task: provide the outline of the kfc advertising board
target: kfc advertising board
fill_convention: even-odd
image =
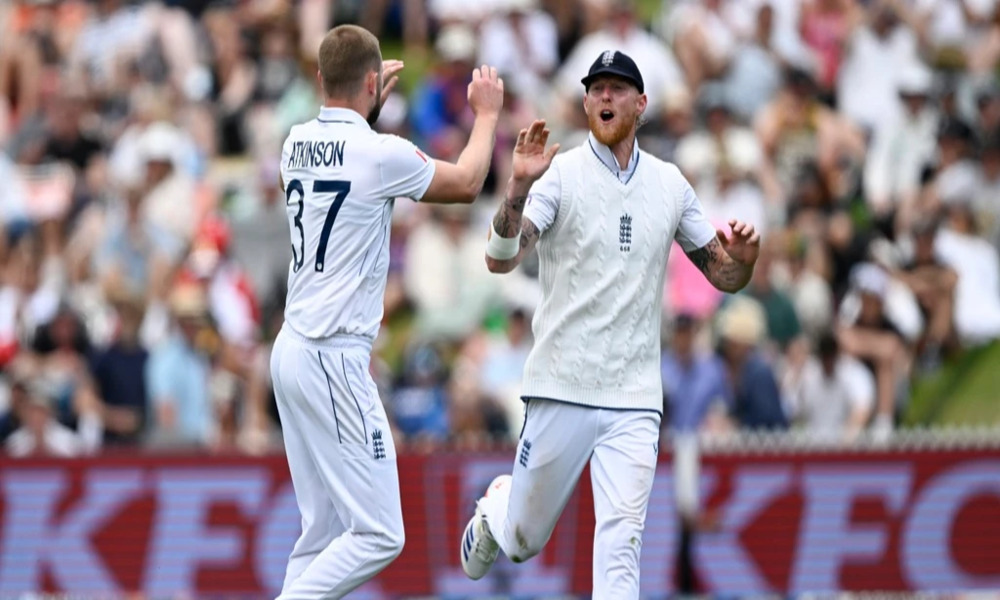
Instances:
[[[729,454],[706,457],[701,474],[703,496],[719,517],[718,528],[698,536],[695,559],[698,580],[706,591],[747,593],[846,590],[1000,590],[1000,450],[952,450],[884,452]],[[299,516],[283,456],[260,458],[107,456],[80,460],[0,460],[0,599],[34,590],[105,597],[139,590],[151,598],[204,596],[271,598],[281,586],[286,559],[299,530]],[[475,583],[464,578],[458,560],[458,541],[475,499],[494,475],[511,467],[513,453],[402,455],[399,461],[407,545],[398,560],[351,598],[370,599],[436,595],[445,596],[587,594],[590,588],[593,515],[589,477],[586,472],[545,550],[532,561],[518,566],[501,559],[488,577]],[[642,547],[642,587],[644,598],[663,598],[673,590],[676,531],[669,455],[664,454],[657,474]]]

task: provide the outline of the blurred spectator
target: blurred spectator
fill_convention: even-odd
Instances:
[[[775,264],[777,251],[776,246],[781,243],[780,238],[763,242],[760,255],[750,282],[743,293],[756,300],[764,311],[766,319],[766,330],[768,341],[774,344],[778,352],[784,352],[790,343],[801,334],[801,328],[795,308],[791,300],[785,292],[775,286]]]
[[[912,361],[912,348],[909,340],[901,330],[899,321],[894,321],[893,307],[892,284],[888,275],[882,268],[870,263],[864,263],[854,269],[851,276],[853,293],[841,304],[841,321],[837,335],[839,346],[848,354],[862,361],[876,378],[876,416],[873,425],[875,435],[883,440],[892,430],[896,413],[905,394]]]
[[[981,159],[982,173],[981,186],[973,202],[975,212],[977,228],[984,237],[1000,252],[1000,196],[1000,138],[994,138],[987,142],[982,151]]]
[[[500,406],[505,412],[509,430],[515,434],[519,433],[523,421],[524,405],[520,393],[524,366],[532,347],[531,324],[525,312],[520,309],[515,309],[509,314],[503,335],[493,336],[488,340],[480,371],[480,386],[484,393]]]
[[[550,78],[558,64],[558,33],[555,21],[551,15],[539,9],[537,0],[504,0],[499,10],[482,24],[479,37],[479,51],[477,63],[493,65],[503,75],[505,90],[511,86],[520,91],[531,91],[527,98],[534,103],[537,110],[543,110],[547,102]],[[520,122],[519,128],[530,122],[530,120]],[[506,101],[504,107],[506,112],[508,108]]]
[[[100,281],[105,294],[112,295],[119,293],[139,296],[149,300],[161,298],[166,292],[167,277],[182,252],[180,241],[166,233],[155,221],[141,218],[141,198],[137,192],[130,192],[123,202],[104,219],[103,237],[92,257],[91,271]]]
[[[948,119],[942,123],[938,132],[938,151],[935,162],[929,171],[930,178],[927,192],[920,199],[919,204],[913,208],[903,224],[907,225],[913,221],[916,212],[923,211],[930,214],[936,214],[945,205],[968,202],[977,195],[980,184],[979,167],[974,158],[974,134],[969,125],[959,119]]]
[[[682,593],[695,593],[694,547],[695,538],[702,520],[702,508],[699,498],[700,478],[698,436],[712,414],[724,415],[727,410],[729,392],[726,387],[722,364],[708,351],[698,347],[699,322],[689,314],[681,314],[673,319],[670,346],[664,349],[661,361],[661,371],[664,389],[664,428],[673,444],[675,495],[679,524],[677,568],[678,590]]]
[[[882,126],[894,124],[902,114],[898,94],[915,93],[928,94],[930,73],[922,70],[916,74],[911,73],[912,68],[919,66],[918,45],[915,33],[901,21],[894,6],[894,0],[875,0],[868,3],[867,10],[859,7],[855,11],[865,11],[848,19],[848,33],[844,43],[844,57],[836,78],[837,109],[858,126],[869,132],[877,132]],[[920,112],[911,108],[910,113]]]
[[[783,60],[774,47],[775,14],[772,2],[760,2],[756,12],[752,35],[742,41],[733,54],[728,71],[725,76],[726,101],[736,115],[744,122],[752,122],[755,116],[770,100],[781,86]]]
[[[804,361],[792,366],[787,372],[782,383],[789,417],[812,439],[840,443],[851,443],[866,427],[875,405],[875,382],[871,373],[857,360],[841,353],[836,337],[830,332],[820,337],[817,346],[817,356],[804,356]]]
[[[55,416],[53,392],[40,379],[27,384],[15,383],[13,387],[14,398],[12,402],[20,426],[5,440],[5,451],[12,457],[41,456],[74,457],[93,451],[96,446],[58,421]]]
[[[283,194],[279,186],[276,164],[270,163],[268,168],[259,168],[260,173],[254,205],[249,214],[232,220],[232,242],[231,258],[244,269],[252,285],[254,295],[262,305],[271,302],[282,300],[292,254],[288,236],[288,221]]]
[[[407,358],[403,373],[403,377],[392,397],[390,413],[394,424],[406,439],[413,441],[443,441],[449,436],[448,403],[447,394],[444,383],[447,375],[439,353],[432,345],[422,345],[414,348]]]
[[[888,220],[891,226],[897,210],[902,207],[905,214],[906,208],[916,203],[924,167],[934,159],[936,148],[936,134],[938,126],[938,114],[931,101],[933,82],[932,73],[921,64],[912,64],[900,71],[897,89],[904,108],[890,116],[880,115],[872,121],[873,141],[866,162],[864,174],[864,189],[868,204],[878,219]],[[858,101],[868,106],[867,97]]]
[[[750,37],[752,21],[749,2],[736,0],[699,0],[679,3],[670,13],[669,29],[678,60],[683,69],[689,89],[697,91],[703,81],[718,78],[728,69],[742,39]]]
[[[955,298],[957,275],[955,271],[941,262],[935,252],[935,241],[937,237],[938,225],[934,219],[926,219],[915,224],[913,228],[913,258],[895,276],[909,287],[919,303],[923,318],[927,325],[916,347],[917,356],[921,359],[921,368],[928,369],[937,367],[942,351],[957,351],[957,341],[954,330]]]
[[[487,312],[498,300],[498,282],[483,266],[486,239],[479,228],[470,228],[471,208],[459,205],[453,206],[444,205],[433,208],[432,218],[418,225],[409,237],[405,260],[408,268],[404,275],[405,290],[416,307],[416,327],[419,335],[431,341],[446,340],[457,341],[470,334],[481,324]]]
[[[702,87],[702,105],[704,112],[705,129],[693,132],[682,139],[677,148],[675,160],[695,189],[710,221],[720,227],[731,218],[754,224],[762,237],[766,237],[768,221],[765,199],[758,186],[757,173],[762,159],[760,145],[753,131],[735,123],[724,98],[724,91],[719,85]]]
[[[924,0],[913,5],[910,21],[926,51],[931,55],[934,64],[942,68],[961,68],[967,60],[967,54],[980,38],[988,18],[994,13],[995,0]]]
[[[698,345],[699,323],[692,315],[682,313],[673,319],[669,348],[665,348],[661,360],[661,371],[664,388],[664,416],[664,426],[675,434],[698,432],[713,408],[725,410],[730,396],[722,363],[711,353]]]
[[[82,436],[100,438],[100,434],[93,430],[97,425],[92,417],[99,407],[88,361],[91,351],[91,342],[81,320],[71,307],[63,303],[58,308],[52,319],[38,328],[33,337],[32,354],[24,356],[38,376],[46,381],[48,391],[47,398],[52,404],[55,416],[60,422],[78,431]]]
[[[758,348],[766,337],[766,316],[764,310],[757,301],[742,295],[731,298],[718,317],[719,356],[731,387],[730,411],[732,420],[741,428],[756,430],[785,430],[788,425],[774,372]]]
[[[817,75],[817,83],[823,95],[827,95],[834,89],[843,58],[842,54],[855,21],[861,18],[860,9],[853,0],[804,0],[801,5],[800,24],[802,39],[812,52],[815,62],[818,66]]]
[[[233,8],[221,4],[209,10],[203,18],[213,56],[211,86],[208,97],[213,101],[214,117],[218,125],[217,132],[218,153],[225,156],[241,154],[248,150],[248,133],[243,127],[243,121],[250,107],[254,92],[258,89],[259,68],[252,60]]]
[[[661,40],[643,29],[637,19],[634,0],[609,0],[610,14],[602,29],[586,35],[576,45],[556,74],[555,86],[563,107],[559,110],[559,118],[573,129],[586,129],[585,114],[579,109],[583,91],[580,82],[586,74],[595,57],[608,50],[621,51],[634,59],[643,77],[645,90],[648,100],[645,117],[649,122],[658,120],[667,102],[668,96],[679,88],[685,88],[684,74],[672,52]]]
[[[812,162],[817,165],[824,184],[836,194],[842,191],[843,182],[840,177],[840,170],[845,161],[862,163],[865,155],[865,142],[860,132],[840,115],[819,102],[817,87],[811,75],[801,68],[789,68],[786,72],[784,85],[773,100],[757,115],[755,126],[763,149],[762,176],[777,182],[778,190],[768,190],[771,201],[784,202],[793,188],[803,165]]]
[[[192,283],[174,288],[170,295],[169,304],[174,326],[168,339],[152,350],[145,371],[146,384],[152,409],[152,429],[150,441],[157,445],[207,446],[216,429],[209,393],[211,366],[210,357],[216,349],[219,340],[209,324],[209,307],[203,291]]]
[[[820,333],[830,328],[832,324],[834,301],[833,294],[828,278],[829,267],[825,248],[821,242],[810,240],[802,234],[785,235],[784,242],[788,244],[788,293],[803,331],[810,339],[818,339]]]
[[[118,321],[117,332],[110,346],[95,353],[91,361],[91,366],[100,403],[104,433],[104,445],[137,445],[146,424],[148,406],[148,398],[146,382],[144,375],[149,355],[146,349],[140,344],[139,329],[144,312],[144,307],[140,298],[127,296],[116,300]]]
[[[942,263],[955,271],[958,276],[955,291],[955,329],[963,345],[979,345],[1000,338],[1000,259],[994,246],[978,235],[971,202],[967,198],[950,203],[946,208],[946,221],[934,241],[934,248]]]
[[[472,30],[464,25],[454,25],[443,30],[436,41],[435,48],[439,61],[434,71],[420,86],[414,94],[412,109],[412,123],[414,132],[422,139],[421,147],[426,147],[432,155],[443,160],[454,161],[464,146],[471,128],[472,116],[467,103],[467,89],[477,49],[477,41]]]
[[[144,160],[145,179],[140,188],[142,192],[141,209],[144,218],[159,227],[172,238],[173,247],[183,247],[190,242],[202,215],[208,207],[199,206],[195,183],[189,174],[180,167],[178,152],[184,148],[186,138],[172,123],[158,122],[150,125],[145,129],[139,142],[138,152]]]
[[[210,216],[203,220],[195,236],[186,261],[178,275],[178,281],[195,283],[203,287],[208,298],[210,315],[224,341],[233,346],[244,349],[251,348],[256,339],[260,318],[259,304],[251,283],[243,269],[230,255],[231,236],[229,225],[220,217]]]

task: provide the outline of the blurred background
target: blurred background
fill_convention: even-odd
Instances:
[[[384,319],[371,366],[402,454],[505,448],[517,440],[523,416],[519,390],[539,289],[533,256],[509,276],[492,276],[483,263],[487,227],[501,197],[517,130],[542,116],[565,149],[586,137],[580,79],[601,51],[617,48],[637,60],[650,102],[639,135],[640,148],[680,167],[718,227],[732,217],[751,222],[763,233],[762,254],[750,286],[734,297],[715,292],[675,244],[668,267],[663,310],[664,431],[724,442],[761,431],[835,448],[890,445],[905,431],[1000,423],[1000,3],[993,0],[247,0],[5,0],[0,7],[0,442],[8,457],[107,456],[116,452],[261,456],[283,452],[268,367],[270,344],[280,327],[290,246],[277,162],[288,129],[317,115],[316,52],[326,30],[340,23],[360,23],[380,37],[384,57],[406,61],[400,84],[383,109],[377,130],[407,137],[437,159],[455,160],[473,123],[465,92],[474,64],[494,64],[504,78],[506,99],[484,195],[471,207],[431,207],[400,199],[394,210]]]

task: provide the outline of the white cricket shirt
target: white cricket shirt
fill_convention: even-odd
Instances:
[[[412,143],[397,136],[376,133],[361,115],[350,109],[322,107],[316,120],[293,127],[283,146],[280,169],[284,185],[293,256],[289,269],[285,322],[294,332],[313,340],[339,335],[361,336],[372,342],[377,334],[383,311],[383,299],[388,269],[390,218],[395,197],[422,198],[434,176],[435,164]]]
[[[704,246],[715,237],[715,229],[707,220],[694,192],[677,168],[635,148],[626,169],[619,168],[610,150],[591,137],[587,142],[555,157],[549,170],[532,186],[524,215],[542,231],[537,244],[542,299],[532,322],[535,343],[527,360],[522,388],[523,397],[537,397],[603,408],[634,409],[662,411],[662,384],[659,366],[663,283],[670,246],[675,238],[687,252]]]

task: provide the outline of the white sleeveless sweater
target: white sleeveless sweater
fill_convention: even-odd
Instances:
[[[550,167],[559,170],[562,192],[556,221],[541,236],[538,242],[542,299],[532,322],[535,343],[525,367],[521,396],[544,398],[602,408],[662,411],[662,384],[660,372],[660,333],[663,285],[667,259],[683,209],[684,178],[676,167],[640,150],[636,170],[628,182],[623,184],[597,156],[588,143],[557,156]]]

